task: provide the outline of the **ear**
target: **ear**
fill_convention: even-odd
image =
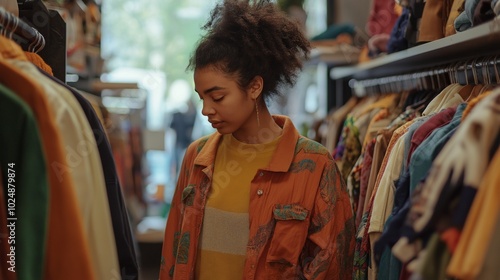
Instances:
[[[260,76],[255,76],[251,82],[250,83],[248,89],[248,93],[251,98],[255,100],[261,95],[263,88],[264,82],[262,77]]]

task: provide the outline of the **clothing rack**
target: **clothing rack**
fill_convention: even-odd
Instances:
[[[38,53],[42,58],[51,68],[54,76],[63,82],[66,82],[66,63],[67,59],[66,36],[66,23],[58,11],[47,8],[43,1],[39,0],[18,0],[19,16],[20,19],[40,33],[46,39],[46,47]],[[27,46],[22,44],[20,45],[26,50]]]
[[[489,56],[485,57],[481,57],[464,61],[459,61],[452,63],[431,68],[416,72],[378,78],[359,80],[353,79],[349,80],[349,86],[357,96],[363,96],[384,93],[408,91],[414,89],[442,89],[446,86],[452,83],[458,83],[462,85],[491,84],[500,84],[500,57],[496,56]]]
[[[27,51],[37,53],[41,51],[45,46],[45,39],[43,35],[35,29],[12,14],[8,12],[2,7],[0,7],[0,30],[1,34],[12,39],[21,45],[27,45]]]

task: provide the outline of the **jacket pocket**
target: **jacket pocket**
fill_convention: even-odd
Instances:
[[[297,265],[299,257],[305,243],[308,234],[309,218],[309,210],[298,204],[289,204],[287,205],[276,205],[273,211],[273,215],[276,223],[274,231],[266,260],[268,262],[276,262],[293,266]]]
[[[190,184],[184,188],[181,199],[184,205],[189,206],[193,206],[195,194],[195,186],[194,184]]]

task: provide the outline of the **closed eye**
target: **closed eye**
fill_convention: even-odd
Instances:
[[[219,97],[213,98],[214,103],[215,102],[219,102],[223,100],[224,96]]]

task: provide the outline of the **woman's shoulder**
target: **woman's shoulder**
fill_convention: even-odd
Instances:
[[[311,139],[303,136],[300,136],[297,141],[295,149],[295,154],[299,154],[301,152],[305,154],[315,154],[317,155],[331,157],[331,156],[327,148],[323,145],[322,144]]]

